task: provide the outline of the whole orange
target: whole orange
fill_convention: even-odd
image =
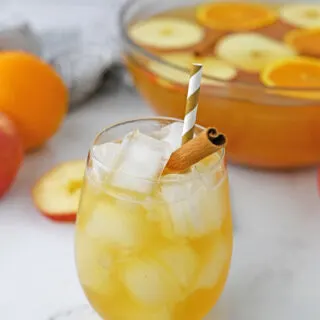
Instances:
[[[35,149],[45,143],[58,129],[64,118],[67,111],[68,101],[68,92],[62,80],[52,67],[35,56],[22,52],[4,52],[0,54],[0,112],[6,113],[15,123],[22,138],[25,150]]]

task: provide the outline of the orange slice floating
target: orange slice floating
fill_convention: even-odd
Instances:
[[[267,66],[263,71],[261,75],[261,79],[263,83],[269,86],[275,86],[291,88],[313,88],[320,87],[320,60],[311,58],[299,57],[293,58],[280,60]]]
[[[320,99],[320,60],[318,59],[302,57],[296,57],[292,58],[279,60],[267,66],[262,72],[260,76],[262,83],[267,86],[294,89],[306,89],[305,91],[301,90],[282,92],[278,93],[299,98],[316,99]],[[318,89],[313,91],[312,89]]]
[[[205,4],[198,7],[196,12],[196,16],[199,22],[205,26],[213,29],[233,31],[241,31],[257,29],[271,24],[276,21],[277,15],[274,10],[260,4],[228,2],[218,3]]]
[[[306,55],[316,56],[320,56],[320,29],[310,29],[308,30],[294,30],[289,32],[285,37],[285,42],[292,47],[301,54]]]

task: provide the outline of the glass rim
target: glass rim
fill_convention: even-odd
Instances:
[[[103,164],[103,162],[97,156],[94,151],[94,146],[98,145],[97,142],[101,136],[111,130],[120,126],[132,123],[137,123],[147,121],[151,121],[158,122],[160,121],[179,122],[183,123],[183,120],[171,117],[154,116],[156,117],[144,117],[134,118],[122,121],[117,122],[111,125],[106,127],[99,132],[95,137],[91,146],[89,150],[90,156],[98,165],[100,169],[104,170],[105,174],[106,173],[110,172],[110,168]],[[202,174],[206,174],[217,171],[221,167],[221,163],[225,160],[225,147],[223,147],[215,154],[219,154],[219,160],[206,168],[206,170],[199,172],[199,179]],[[180,176],[182,175],[178,174],[173,177],[166,177],[161,181],[167,183],[181,182]],[[155,183],[159,183],[159,179],[149,179],[136,177],[129,174],[125,172],[120,173],[132,177],[141,181],[147,181]],[[203,126],[197,124],[194,126],[202,131],[206,129]],[[194,180],[191,176],[188,180],[186,177],[183,181]]]
[[[125,17],[128,11],[136,4],[141,2],[141,0],[126,0],[120,11],[119,17],[120,23],[120,31],[122,38],[128,44],[133,47],[144,56],[165,66],[170,67],[185,73],[189,74],[190,70],[177,65],[173,63],[167,61],[137,44],[131,39],[127,31],[125,21]],[[227,87],[232,85],[236,85],[245,86],[252,89],[257,90],[268,91],[269,94],[276,94],[280,91],[283,93],[287,92],[289,93],[293,91],[304,92],[308,93],[309,92],[313,93],[314,92],[319,91],[320,87],[308,87],[304,88],[298,87],[289,87],[276,86],[278,87],[267,86],[263,84],[256,84],[246,81],[241,81],[237,80],[231,83],[231,82],[227,80],[223,80],[203,73],[202,76],[203,78],[211,81],[215,81],[219,85]],[[314,99],[310,99],[311,101]]]
[[[54,320],[67,319],[71,316],[74,320],[74,313],[79,313],[77,312],[84,313],[90,312],[90,314],[94,315],[96,314],[91,307],[87,304],[79,304],[78,306],[66,308],[57,312],[49,317],[47,320]]]

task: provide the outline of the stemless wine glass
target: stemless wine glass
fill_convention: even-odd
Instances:
[[[115,187],[110,183],[110,168],[106,164],[111,156],[108,152],[97,152],[97,147],[110,142],[120,142],[127,133],[137,129],[144,134],[151,135],[167,125],[181,120],[165,118],[150,118],[129,121],[117,124],[106,129],[98,135],[89,153],[76,228],[76,261],[80,282],[91,305],[103,319],[114,320],[169,320],[202,319],[215,304],[221,294],[227,278],[232,252],[232,225],[229,196],[227,171],[224,159],[224,149],[198,163],[189,173],[167,175],[157,180],[148,180],[130,176],[123,172],[117,176],[121,179],[135,180],[137,191],[141,185],[152,184],[152,193],[142,197],[139,192]],[[194,133],[199,134],[204,128],[197,126]],[[140,157],[148,157],[146,153]]]

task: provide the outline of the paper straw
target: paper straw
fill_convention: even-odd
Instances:
[[[188,88],[188,92],[187,97],[185,113],[183,130],[182,137],[182,144],[184,144],[193,138],[194,133],[194,129],[196,122],[197,113],[199,96],[200,90],[200,86],[202,74],[202,65],[194,63],[192,66]]]

